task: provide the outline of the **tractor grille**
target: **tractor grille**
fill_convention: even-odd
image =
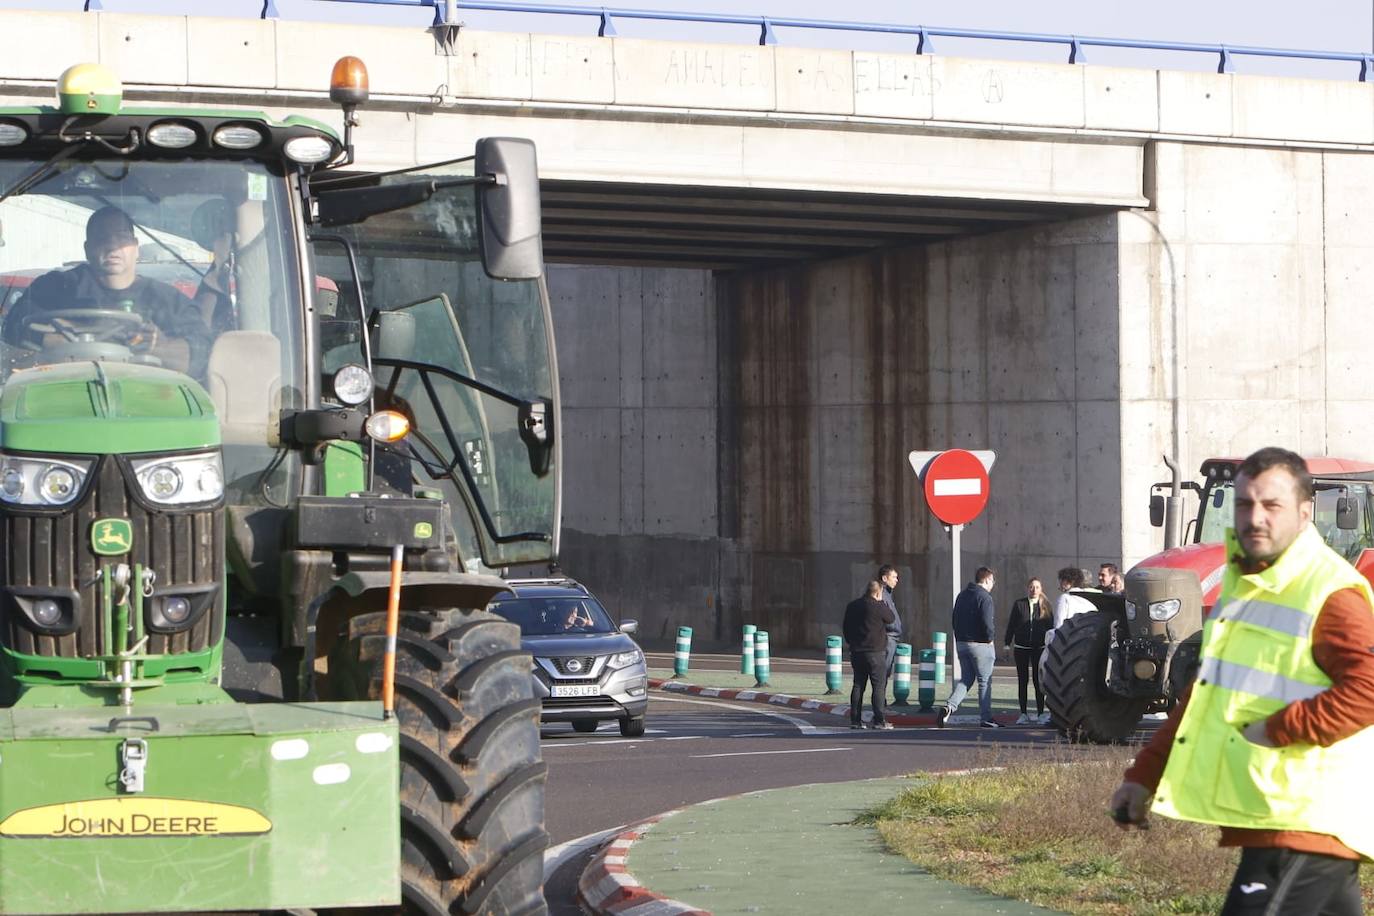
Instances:
[[[77,629],[64,637],[41,634],[31,629],[22,611],[7,596],[0,608],[0,631],[10,649],[23,654],[52,657],[90,657],[102,653],[103,626],[98,575],[102,566],[122,562],[139,563],[157,573],[154,587],[157,592],[222,584],[224,548],[223,515],[217,508],[168,512],[145,509],[129,491],[138,483],[125,481],[120,462],[112,456],[100,457],[92,471],[95,479],[80,503],[60,514],[25,514],[7,505],[2,511],[4,542],[0,549],[0,583],[12,586],[74,590],[80,597]],[[187,630],[169,634],[148,633],[148,654],[171,654],[202,650],[216,643],[223,631],[222,600],[218,600]],[[127,518],[133,526],[133,549],[128,556],[100,557],[90,549],[90,531],[96,518]]]

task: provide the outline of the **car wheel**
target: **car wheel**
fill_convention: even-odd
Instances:
[[[645,731],[645,720],[644,716],[622,718],[619,722],[620,732],[624,737],[640,737],[644,735]]]
[[[595,732],[599,724],[596,720],[576,720],[571,723],[575,731],[581,733],[590,733]]]

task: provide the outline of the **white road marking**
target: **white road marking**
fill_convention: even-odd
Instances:
[[[544,854],[543,879],[546,884],[555,872],[570,859],[581,853],[598,846],[609,837],[624,831],[628,825],[623,825],[583,836],[547,849]]]
[[[796,728],[804,735],[829,734],[833,732],[832,728],[815,726],[796,717],[777,712],[771,709],[761,707],[757,708],[735,705],[725,702],[716,702],[689,698],[663,697],[654,695],[653,702],[684,703],[690,703],[728,709],[739,712],[744,712],[782,720]]]
[[[827,748],[817,748],[786,750],[723,753],[699,755],[691,755],[691,759],[705,759],[729,757],[796,754],[844,751],[852,751],[853,747],[829,747]]]
[[[742,738],[765,737],[771,737],[776,736],[777,733],[773,732],[767,733],[745,733],[733,734],[726,737],[733,738]]]

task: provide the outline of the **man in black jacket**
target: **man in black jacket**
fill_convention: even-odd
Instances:
[[[885,719],[886,671],[884,665],[886,638],[886,628],[894,622],[895,615],[882,598],[882,584],[875,580],[868,583],[865,594],[851,602],[846,608],[843,624],[844,637],[850,649],[854,680],[851,695],[851,728],[858,729],[863,728],[861,713],[865,685],[871,685],[872,729],[892,729]]]
[[[955,685],[945,707],[937,712],[938,724],[943,727],[948,717],[956,711],[976,679],[979,687],[980,718],[982,727],[993,728],[1000,727],[991,716],[991,680],[996,659],[994,622],[995,610],[990,594],[995,584],[994,571],[987,567],[978,567],[973,579],[957,597],[952,612],[952,626],[961,672],[960,682]]]

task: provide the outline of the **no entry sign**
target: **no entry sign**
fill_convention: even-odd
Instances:
[[[952,449],[940,453],[925,467],[923,486],[929,508],[938,519],[948,525],[963,525],[977,517],[987,504],[989,493],[989,477],[982,461],[972,452],[961,449]]]

